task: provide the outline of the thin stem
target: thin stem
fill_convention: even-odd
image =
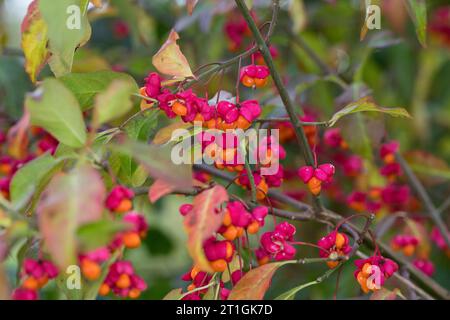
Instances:
[[[275,67],[268,45],[259,31],[259,30],[245,3],[245,0],[235,0],[237,6],[247,23],[254,37],[256,43],[264,59],[266,64],[270,71],[274,83],[277,88],[284,105],[291,121],[294,126],[295,133],[301,149],[303,150],[305,160],[307,164],[313,166],[314,162],[313,156],[309,146],[307,138],[304,132],[300,127],[301,126],[294,106],[284,85],[280,75]],[[272,4],[274,15],[278,14],[279,6],[279,0],[273,0]],[[323,210],[323,205],[319,197],[315,197],[316,204],[319,210]],[[271,27],[274,28],[276,24],[276,20],[274,19]]]
[[[183,85],[183,89],[187,89],[193,86],[203,79],[222,70],[224,70],[228,68],[236,63],[241,59],[247,58],[259,50],[258,49],[257,47],[253,47],[237,56],[234,57],[217,65],[217,66],[211,68],[197,76],[197,79],[194,79],[187,82]]]
[[[135,93],[131,94],[134,96],[150,102],[158,103],[158,100],[155,99],[150,97]]]
[[[299,242],[295,241],[297,242],[290,242],[290,244],[294,245],[298,245],[307,246],[319,249],[325,251],[328,255],[332,253],[328,250],[315,244],[305,242],[297,241]]]
[[[441,213],[441,215],[450,208],[450,197],[448,197],[441,205],[438,209],[440,215]]]
[[[313,220],[323,223],[336,224],[344,218],[342,216],[329,210],[322,211],[317,217],[310,206],[276,190],[271,190],[267,193],[271,198],[288,205],[299,211],[297,212],[291,212],[274,208],[273,213],[278,216],[286,219],[303,221]],[[436,296],[443,299],[450,299],[450,293],[437,282],[424,274],[414,266],[404,257],[398,254],[391,249],[389,245],[384,244],[380,240],[377,244],[385,257],[393,259],[408,270],[414,280],[417,280]],[[212,175],[228,181],[233,178],[228,174],[210,166],[204,165],[194,165],[194,168],[204,171]],[[349,222],[341,226],[346,229],[351,234],[354,239],[358,239],[358,233],[363,234],[359,227]],[[375,247],[369,234],[365,233],[363,238],[366,246],[373,249]]]
[[[278,117],[280,118],[274,117],[275,118],[258,119],[254,121],[263,123],[268,122],[289,122],[290,120],[290,118],[286,117]],[[328,121],[312,122],[299,121],[300,126],[315,126],[328,125]]]
[[[244,164],[247,175],[250,183],[251,189],[251,199],[252,203],[256,204],[257,202],[257,189],[252,171],[249,163],[247,159],[245,159],[245,163]]]
[[[396,157],[398,162],[402,168],[409,181],[411,186],[419,197],[425,206],[430,216],[438,228],[440,232],[445,240],[448,248],[450,248],[450,235],[448,230],[444,222],[441,217],[439,212],[434,205],[431,199],[426,191],[424,187],[407,163],[405,159],[397,152]]]

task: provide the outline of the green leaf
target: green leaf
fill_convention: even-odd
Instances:
[[[139,116],[133,118],[129,123],[125,125],[125,131],[130,138],[134,140],[144,141],[148,141],[150,136],[154,130],[156,131],[160,114],[159,110],[147,110],[139,114]]]
[[[426,42],[427,30],[427,17],[426,0],[406,0],[405,2],[407,9],[408,13],[413,21],[418,39],[422,46],[425,47],[427,46]]]
[[[308,287],[318,284],[318,282],[317,281],[313,281],[299,286],[287,291],[275,298],[275,300],[294,300],[295,297],[298,292]]]
[[[133,86],[133,91],[137,93],[139,89],[134,79],[127,74],[110,71],[97,71],[99,72],[83,73],[74,73],[68,74],[60,78],[66,87],[70,89],[77,99],[82,110],[84,111],[94,106],[94,99],[97,94],[106,90],[111,85],[113,81],[118,80],[126,81]]]
[[[60,165],[61,161],[56,159],[47,153],[29,162],[18,170],[13,177],[10,188],[11,202],[15,205],[26,202],[30,195],[34,194],[33,198],[40,194],[39,189],[42,189],[44,184],[49,181],[48,173],[54,173],[54,169]]]
[[[58,80],[49,78],[45,80],[39,88],[31,94],[27,95],[25,104],[30,113],[32,124],[41,127],[53,135],[59,141],[71,147],[77,148],[83,146],[86,140],[86,130],[81,111],[77,101],[71,92]]]
[[[394,117],[402,117],[411,118],[410,114],[403,108],[388,108],[380,107],[371,101],[369,97],[364,97],[357,101],[349,104],[342,109],[335,113],[329,121],[328,124],[330,126],[334,126],[339,119],[347,115],[360,112],[379,112],[388,114]]]
[[[81,46],[89,40],[91,33],[91,28],[87,16],[87,6],[88,2],[84,0],[39,0],[39,10],[48,28],[49,49],[51,53],[49,61],[50,68],[57,77],[59,77],[70,72],[72,68],[74,53],[77,47]]]
[[[77,233],[77,237],[80,247],[83,252],[87,252],[101,247],[107,245],[114,238],[117,233],[128,229],[129,226],[119,221],[102,220],[91,223],[83,225],[79,227]]]
[[[295,297],[298,292],[308,287],[321,283],[321,280],[317,280],[304,284],[303,284],[294,288],[289,290],[275,298],[275,300],[294,300]],[[328,278],[336,269],[329,269],[325,274],[321,276],[321,279]]]
[[[102,92],[96,97],[95,110],[98,117],[99,124],[102,124],[118,118],[126,114],[131,109],[133,105],[131,99],[131,95],[134,91],[134,86],[129,82],[122,80],[114,80],[111,84],[106,91]]]

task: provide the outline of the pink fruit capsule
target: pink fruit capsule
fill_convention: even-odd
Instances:
[[[310,166],[304,166],[299,169],[298,174],[301,180],[305,183],[306,183],[313,177],[314,173],[314,168]]]
[[[334,175],[335,171],[335,169],[334,165],[327,163],[328,164],[323,164],[318,166],[318,169],[322,170],[326,175],[330,176]]]

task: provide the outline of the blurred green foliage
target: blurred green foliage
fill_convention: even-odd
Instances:
[[[357,77],[369,88],[379,105],[405,107],[416,119],[412,122],[396,118],[386,119],[389,136],[400,141],[403,150],[425,150],[448,163],[450,159],[450,48],[440,44],[430,37],[427,48],[422,48],[416,38],[412,22],[406,18],[403,31],[393,27],[397,22],[394,18],[382,15],[382,31],[370,31],[364,41],[360,42],[361,13],[358,1],[338,1],[333,5],[326,1],[304,0],[308,22],[301,36],[320,58],[340,72],[343,78],[351,82]],[[140,85],[148,73],[154,70],[150,60],[165,40],[170,29],[176,26],[181,36],[180,44],[193,69],[210,62],[226,60],[234,55],[228,51],[223,26],[228,14],[214,11],[227,1],[201,0],[192,17],[188,17],[182,1],[156,0],[139,0],[139,8],[133,1],[113,0],[112,4],[117,6],[119,11],[102,15],[91,11],[92,36],[87,46],[76,50],[73,72],[83,72],[113,69],[130,73]],[[184,286],[179,276],[190,269],[191,261],[185,248],[186,238],[178,208],[185,198],[172,196],[163,199],[151,207],[144,195],[136,209],[145,213],[150,224],[148,235],[142,247],[126,254],[136,265],[137,272],[145,278],[150,288],[142,298],[161,299],[170,289]],[[0,112],[7,113],[13,120],[21,116],[24,96],[33,87],[24,71],[19,48],[8,45],[19,43],[18,39],[7,38],[0,43],[0,79]],[[310,81],[320,70],[285,31],[291,27],[290,15],[284,5],[272,41],[280,50],[280,57],[276,62],[287,81],[288,88],[294,96],[304,81]],[[306,104],[324,120],[329,119],[336,110],[335,100],[340,90],[334,83],[320,82],[296,95],[296,101]],[[325,272],[325,265],[285,266],[282,272],[278,272],[267,297],[274,298],[291,287],[310,281]],[[238,69],[231,67],[223,78],[215,77],[208,87],[196,86],[199,92],[206,92],[211,98],[219,88],[233,92]],[[296,298],[331,298],[335,289],[336,272],[327,282],[305,289]],[[338,297],[356,297],[359,292],[353,278],[353,269],[348,267],[341,273]],[[448,258],[438,250],[433,250],[437,269],[436,280],[449,288]],[[298,223],[299,238],[318,239],[327,230],[312,223]],[[427,186],[438,204],[450,194],[448,178]],[[241,95],[253,96],[274,105],[273,114],[280,113],[281,105],[274,95],[242,89]],[[255,1],[255,10],[261,23],[268,20],[271,14],[267,1]],[[435,9],[449,2],[444,0],[426,1],[429,19]],[[368,43],[381,33],[387,33],[383,44],[368,50]],[[121,35],[119,23],[127,23],[130,35]],[[301,248],[302,256],[315,256],[315,250]],[[46,298],[55,297],[56,293],[49,287],[46,292]],[[41,75],[41,79],[50,74],[47,66]],[[18,28],[20,21],[16,21],[12,28]],[[241,189],[233,188],[233,192],[240,193]],[[16,262],[9,260],[11,267]]]

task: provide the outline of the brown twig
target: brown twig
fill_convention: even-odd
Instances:
[[[235,0],[238,8],[247,23],[248,26],[252,33],[256,43],[263,57],[266,64],[270,71],[271,76],[282,100],[294,129],[299,145],[303,152],[305,161],[309,165],[314,166],[314,158],[305,133],[301,128],[301,124],[292,101],[283,83],[282,79],[275,66],[268,46],[265,40],[261,34],[244,0]],[[279,8],[279,0],[272,0],[273,16],[277,16]],[[323,210],[323,205],[320,197],[314,197],[317,211]],[[276,19],[273,19],[272,29],[276,26]]]

